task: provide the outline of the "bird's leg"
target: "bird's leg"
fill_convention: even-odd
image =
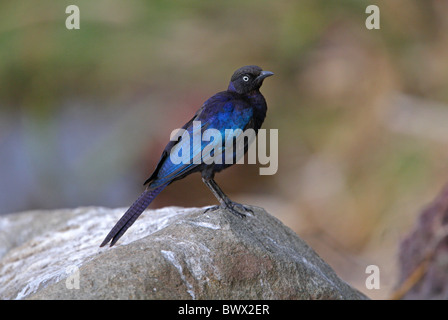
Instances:
[[[241,204],[231,201],[212,178],[202,178],[203,181],[212,192],[221,204],[220,206],[215,206],[207,209],[206,212],[210,210],[214,211],[220,207],[225,209],[240,217],[245,217],[246,215],[244,211],[253,213],[253,211]]]

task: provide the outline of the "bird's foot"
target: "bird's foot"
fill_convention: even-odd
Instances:
[[[228,202],[230,203],[225,203],[218,206],[213,206],[208,208],[203,212],[214,211],[218,209],[222,209],[230,211],[233,214],[242,218],[246,217],[246,212],[254,213],[253,210],[241,204],[234,202]]]
[[[205,213],[209,211],[215,211],[221,208],[220,206],[216,205],[214,206],[212,206],[206,209],[204,212]]]
[[[246,206],[243,205],[235,202],[231,202],[224,207],[225,209],[242,218],[246,217],[246,213],[244,212],[249,212],[253,214],[254,213],[253,210],[252,210]]]

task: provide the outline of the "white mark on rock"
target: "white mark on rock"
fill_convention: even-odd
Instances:
[[[194,292],[193,287],[186,279],[184,273],[183,275],[183,270],[182,266],[178,260],[176,258],[174,252],[171,251],[161,250],[161,252],[165,259],[169,261],[178,271],[182,280],[185,284],[187,287],[187,291],[194,300],[195,296]]]
[[[216,230],[221,229],[221,227],[220,226],[205,222],[195,222],[191,221],[190,223],[197,226],[211,229]]]

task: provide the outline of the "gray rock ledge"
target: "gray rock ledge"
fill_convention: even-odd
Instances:
[[[147,210],[125,234],[114,247],[98,248],[101,241],[126,209],[110,209],[99,207],[43,211],[32,211],[8,215],[0,217],[0,299],[366,299],[366,297],[339,278],[335,273],[312,249],[291,230],[261,208],[253,207],[254,214],[242,219],[222,210],[204,213],[204,208],[187,208],[169,207],[156,210]]]

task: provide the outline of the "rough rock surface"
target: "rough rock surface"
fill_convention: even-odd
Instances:
[[[302,240],[292,231],[262,209],[254,207],[254,214],[243,219],[221,210],[204,213],[204,208],[192,208],[188,209],[171,207],[145,212],[114,247],[99,248],[99,244],[112,226],[123,213],[125,209],[109,209],[97,207],[88,207],[69,210],[33,211],[0,217],[0,299],[365,299],[366,297],[341,280],[329,266]]]

